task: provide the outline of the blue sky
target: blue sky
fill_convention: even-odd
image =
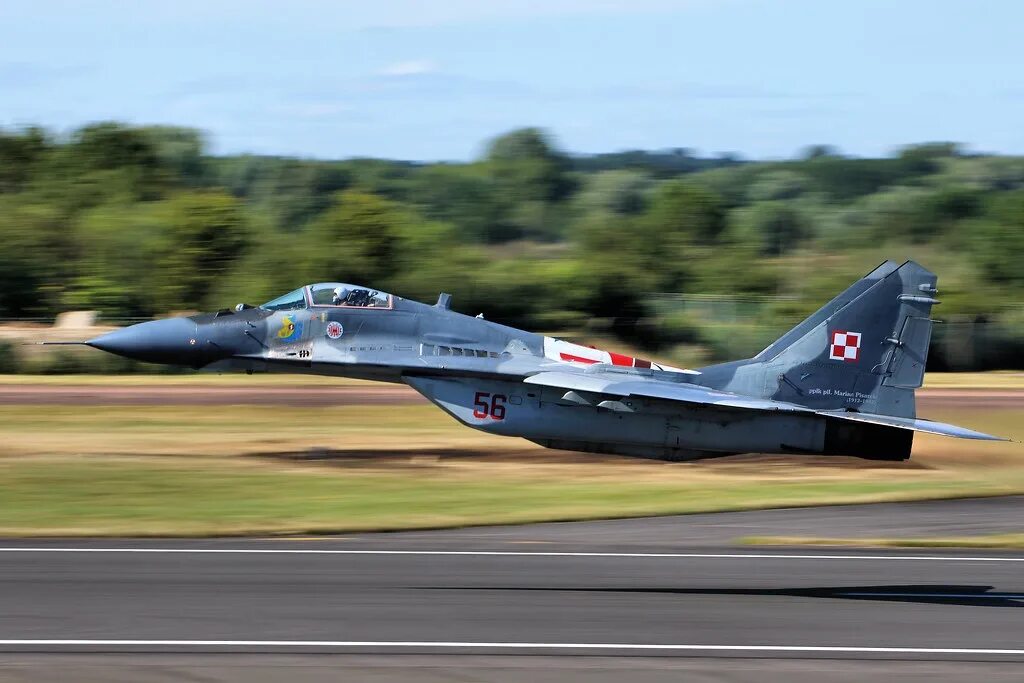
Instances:
[[[187,125],[204,129],[215,153],[255,152],[331,158],[364,155],[425,160],[475,158],[488,138],[515,127],[534,125],[548,129],[563,149],[583,153],[635,148],[691,147],[705,154],[734,151],[751,158],[788,158],[810,143],[830,143],[849,153],[874,156],[911,142],[955,139],[976,150],[1024,154],[1024,2],[988,0],[518,0],[339,0],[107,1],[3,0],[0,4],[0,127],[37,123],[62,131],[97,119]]]

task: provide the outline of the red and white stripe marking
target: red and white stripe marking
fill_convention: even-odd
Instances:
[[[643,359],[576,344],[545,336],[544,341],[545,357],[553,360],[580,365],[592,365],[600,363],[623,367],[631,367],[694,374],[698,374],[693,371],[659,364]]]

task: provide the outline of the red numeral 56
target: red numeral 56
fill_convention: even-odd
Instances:
[[[488,392],[476,392],[474,400],[474,406],[473,417],[480,419],[489,417],[495,420],[504,420],[506,413],[506,407],[507,397],[502,394],[491,394]]]

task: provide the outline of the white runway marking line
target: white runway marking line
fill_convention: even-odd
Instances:
[[[928,593],[899,593],[877,592],[845,592],[838,595],[849,597],[908,597],[917,598],[980,599],[993,599],[1024,600],[1024,594],[977,593],[972,594]]]
[[[24,546],[26,547],[0,547],[0,553],[45,553],[150,554],[244,554],[279,555],[358,555],[383,556],[529,557],[598,558],[675,559],[746,559],[833,560],[963,562],[1024,562],[1024,557],[911,555],[870,555],[731,553],[616,553],[612,552],[506,551],[391,550],[325,549],[208,548],[113,548]]]
[[[2,639],[0,647],[27,646],[166,647],[255,647],[278,648],[389,648],[399,649],[420,648],[451,649],[554,650],[687,651],[778,652],[818,653],[869,653],[892,654],[965,655],[1024,655],[1024,649],[902,647],[737,645],[601,643],[465,642],[425,641],[292,641],[266,640],[139,640],[117,639]]]

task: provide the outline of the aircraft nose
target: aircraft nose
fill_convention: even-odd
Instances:
[[[191,365],[198,349],[197,324],[189,318],[170,318],[132,325],[100,336],[85,343],[90,346],[111,353],[133,359],[150,362]]]

